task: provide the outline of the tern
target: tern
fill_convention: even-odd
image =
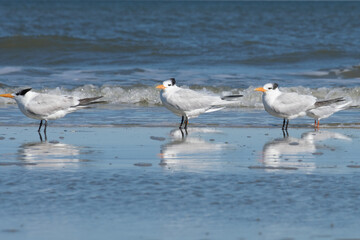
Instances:
[[[73,112],[77,110],[85,107],[91,104],[99,103],[103,103],[105,101],[95,101],[103,96],[101,96],[90,98],[85,98],[81,99],[77,97],[66,96],[62,95],[56,95],[44,94],[31,91],[32,88],[28,88],[20,91],[16,93],[1,94],[0,97],[5,97],[14,99],[18,105],[19,108],[23,114],[30,118],[41,120],[38,131],[40,132],[43,123],[43,119],[45,122],[44,133],[46,133],[47,121],[56,119],[64,117],[67,114]]]
[[[179,128],[181,129],[182,125],[185,124],[184,129],[187,129],[188,122],[190,118],[194,118],[198,116],[203,113],[207,113],[217,111],[223,109],[228,105],[234,103],[232,100],[236,99],[244,95],[232,95],[223,97],[210,95],[202,93],[189,89],[180,88],[176,84],[175,78],[171,78],[168,80],[164,81],[162,85],[159,85],[155,88],[163,89],[160,93],[160,97],[162,102],[164,106],[175,114],[181,117],[181,122]]]
[[[308,110],[306,113],[308,117],[314,118],[315,122],[314,124],[314,128],[320,129],[319,128],[320,119],[326,118],[339,111],[344,110],[351,107],[350,105],[352,102],[353,101],[348,101],[342,104],[333,104],[326,106],[324,106]]]
[[[287,131],[289,120],[299,117],[305,116],[310,110],[317,109],[320,107],[327,106],[339,102],[346,100],[342,97],[333,99],[319,101],[316,97],[309,95],[301,95],[295,92],[289,93],[285,93],[280,91],[277,83],[269,83],[261,87],[254,90],[263,92],[262,99],[263,104],[266,111],[270,114],[276,117],[283,118],[283,122],[282,129]]]

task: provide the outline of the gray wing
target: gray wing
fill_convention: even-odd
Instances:
[[[167,102],[173,106],[184,111],[191,111],[195,109],[207,109],[211,108],[214,104],[222,100],[219,98],[221,97],[208,95],[204,93],[200,93],[189,89],[180,89],[170,96],[172,97],[167,99]]]
[[[316,101],[316,98],[310,95],[300,95],[296,93],[283,93],[277,98],[276,99],[276,103],[274,103],[274,110],[277,112],[282,112],[290,115],[294,115],[299,113],[300,112],[305,111],[313,107]]]
[[[33,98],[26,106],[28,111],[33,113],[37,115],[49,115],[61,110],[67,110],[72,107],[76,106],[79,102],[77,98],[72,97],[68,96],[53,95],[45,94],[39,94],[39,95]]]

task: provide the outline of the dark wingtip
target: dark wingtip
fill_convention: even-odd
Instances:
[[[84,106],[92,104],[103,103],[107,101],[94,101],[101,98],[104,96],[97,96],[99,97],[87,98],[81,99],[79,100],[79,104],[76,106]]]
[[[336,103],[341,102],[347,100],[343,97],[340,97],[338,98],[326,100],[322,100],[318,101],[315,103],[315,107],[319,107],[334,104],[332,103]]]
[[[229,96],[225,96],[220,99],[225,100],[236,98],[243,97],[243,95],[227,95]]]

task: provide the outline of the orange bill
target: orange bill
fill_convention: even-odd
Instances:
[[[0,97],[14,98],[15,97],[11,94],[1,94]]]
[[[262,87],[254,89],[256,91],[266,92],[268,90],[266,90]]]
[[[165,86],[163,85],[159,85],[155,88],[161,89],[165,89]]]

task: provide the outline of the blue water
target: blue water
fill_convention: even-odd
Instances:
[[[110,103],[106,106],[101,106],[98,112],[101,117],[89,114],[86,119],[92,124],[121,124],[125,115],[126,123],[148,124],[170,118],[166,110],[162,109],[158,91],[153,87],[171,77],[176,77],[178,85],[215,94],[241,93],[245,96],[225,121],[229,124],[239,125],[238,111],[242,114],[247,111],[262,110],[261,94],[252,90],[269,82],[277,82],[283,91],[295,91],[300,93],[313,94],[319,98],[349,96],[354,101],[354,105],[360,104],[360,97],[358,84],[360,76],[359,48],[360,26],[360,2],[245,2],[93,2],[83,1],[69,2],[15,1],[3,3],[0,8],[0,87],[0,93],[13,92],[25,87],[33,87],[35,91],[84,97],[102,95]],[[6,117],[7,121],[0,119],[3,124],[18,122],[18,117],[12,105],[14,101],[0,98],[0,105],[8,116],[15,114],[15,118]],[[358,108],[347,113],[350,121],[357,122]],[[264,121],[255,119],[251,122],[258,126]],[[115,109],[119,118],[112,118]],[[213,119],[212,124],[224,124]],[[339,123],[336,118],[329,121]],[[263,117],[273,119],[267,115]]]
[[[48,141],[41,141],[36,132],[38,121],[24,117],[12,99],[0,99],[0,235],[1,239],[290,239],[353,239],[359,237],[358,142],[359,107],[343,111],[321,121],[321,126],[334,128],[314,132],[311,128],[312,119],[296,119],[291,121],[290,137],[284,138],[278,127],[282,122],[263,111],[260,93],[252,90],[269,82],[277,82],[282,90],[314,95],[320,99],[345,96],[353,100],[354,105],[360,105],[360,2],[183,2],[9,1],[0,3],[0,93],[14,92],[25,87],[32,87],[34,91],[85,97],[102,95],[108,103],[72,113],[61,119],[49,121]],[[244,94],[239,103],[230,108],[191,119],[188,137],[181,138],[175,128],[181,120],[162,106],[156,85],[171,77],[175,77],[179,86],[217,95]]]
[[[266,2],[198,2],[194,3],[162,2],[115,2],[103,3],[89,2],[68,3],[16,2],[2,4],[1,11],[2,25],[0,29],[2,55],[0,59],[0,65],[14,68],[13,74],[19,72],[31,78],[42,78],[43,83],[11,77],[11,86],[30,84],[39,87],[52,87],[59,86],[59,80],[52,77],[61,75],[65,81],[61,85],[75,86],[92,83],[98,86],[106,84],[133,85],[137,83],[149,84],[172,76],[177,77],[185,84],[215,85],[237,87],[248,87],[250,82],[258,84],[262,77],[283,80],[287,85],[293,83],[293,79],[285,80],[285,75],[304,72],[348,68],[358,65],[359,53],[358,47],[359,25],[358,11],[360,4],[355,2],[346,3],[342,2],[292,3]],[[360,76],[354,68],[353,78]],[[351,78],[350,76],[338,74],[340,77]],[[73,84],[75,77],[81,78]]]

